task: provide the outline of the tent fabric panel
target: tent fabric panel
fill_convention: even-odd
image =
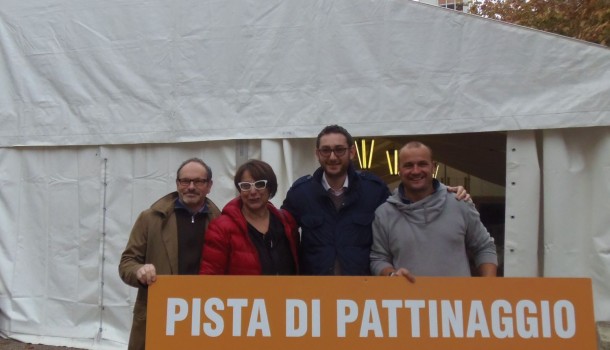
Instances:
[[[542,274],[539,258],[540,203],[541,199],[540,183],[541,178],[536,139],[536,131],[512,131],[507,133],[506,160],[506,193],[505,220],[504,265],[504,275],[508,277],[538,277]]]
[[[294,181],[300,177],[311,174],[319,165],[315,153],[315,139],[283,139],[279,140],[262,140],[261,145],[261,159],[269,163],[273,168],[278,180],[278,188],[276,196],[270,200],[276,207],[280,207],[288,190]]]
[[[327,0],[310,3],[297,0],[265,2],[246,0],[195,3],[185,0],[168,3],[152,0],[136,2],[110,0],[103,3],[81,2],[76,7],[57,0],[10,1],[4,1],[0,21],[0,40],[5,58],[0,65],[0,124],[0,146],[87,145],[194,142],[214,140],[245,139],[313,138],[328,122],[344,125],[356,136],[408,134],[427,134],[581,127],[610,124],[610,49],[412,1],[396,0]]]
[[[99,322],[99,311],[98,298],[99,288],[98,220],[100,207],[96,194],[100,192],[99,176],[95,171],[97,166],[96,151],[94,147],[77,148],[66,148],[53,152],[43,149],[30,150],[2,150],[0,158],[8,162],[4,164],[10,171],[10,182],[4,182],[2,188],[2,198],[10,200],[10,207],[17,209],[10,219],[2,221],[2,247],[7,247],[12,264],[2,264],[1,279],[9,299],[3,306],[7,326],[4,331],[38,335],[51,334],[55,336],[89,338],[94,336]],[[3,215],[12,211],[2,210]]]
[[[588,277],[592,279],[595,305],[595,316],[597,320],[610,320],[609,294],[610,264],[610,205],[608,199],[610,195],[610,128],[588,128],[590,129],[549,130],[544,131],[544,243],[544,276],[555,277]]]

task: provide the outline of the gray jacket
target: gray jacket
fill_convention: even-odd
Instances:
[[[473,258],[476,266],[485,263],[493,263],[497,265],[497,257],[495,243],[480,220],[479,214],[472,202],[457,201],[453,194],[447,192],[446,186],[437,182],[437,191],[416,203],[406,204],[402,202],[400,193],[402,186],[395,190],[391,197],[376,210],[373,225],[373,243],[370,256],[372,273],[377,276],[385,267],[406,268],[416,276],[470,276],[469,255]]]

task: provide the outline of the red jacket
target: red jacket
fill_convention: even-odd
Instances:
[[[262,270],[257,249],[252,242],[248,233],[247,222],[241,211],[242,202],[240,197],[236,197],[223,208],[221,216],[211,222],[205,234],[203,251],[200,270],[200,274],[252,275],[260,275]],[[269,202],[267,207],[271,214],[279,218],[283,224],[285,233],[290,245],[293,257],[298,270],[297,237],[296,222],[287,211],[279,210]]]

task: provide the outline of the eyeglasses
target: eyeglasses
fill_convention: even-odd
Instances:
[[[180,178],[182,179],[177,179],[178,184],[181,186],[185,187],[190,186],[191,181],[196,187],[202,187],[208,183],[210,181],[207,179],[196,179]]]
[[[239,182],[238,185],[241,191],[249,191],[253,188],[257,190],[262,190],[266,188],[268,180],[257,180],[259,181],[251,182]]]
[[[340,157],[344,155],[345,155],[346,151],[347,151],[348,147],[343,147],[339,146],[339,147],[332,148],[328,147],[323,147],[318,149],[319,153],[324,157],[330,157],[331,153],[334,153],[336,157]]]

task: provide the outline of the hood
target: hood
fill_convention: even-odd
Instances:
[[[406,204],[402,202],[400,192],[402,186],[398,187],[386,201],[394,206],[395,206],[397,210],[407,217],[409,221],[414,223],[425,224],[435,220],[442,213],[447,197],[447,187],[440,182],[437,190],[429,196],[417,202]]]

